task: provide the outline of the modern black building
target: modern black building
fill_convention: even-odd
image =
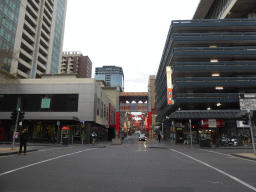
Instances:
[[[122,89],[123,92],[124,90],[124,75],[122,67],[112,66],[104,66],[102,67],[96,67],[95,70],[95,80],[103,80],[105,81],[107,86],[112,87],[120,86]]]
[[[256,19],[203,19],[205,20],[195,19],[196,20],[178,21],[172,21],[161,60],[157,74],[156,81],[156,93],[157,121],[162,122],[167,117],[173,121],[173,127],[166,132],[167,136],[172,135],[172,130],[176,142],[180,142],[179,137],[184,137],[184,130],[189,119],[192,119],[192,123],[194,127],[195,137],[199,137],[200,133],[207,133],[207,137],[211,137],[212,143],[220,134],[235,135],[241,132],[237,125],[236,120],[241,119],[239,100],[239,93],[256,93]],[[167,82],[166,67],[170,65],[172,72],[172,97],[174,101],[173,105],[167,105]],[[224,126],[217,126],[218,122],[213,126],[207,126],[207,130],[203,129],[202,123],[204,119],[217,119],[224,122]],[[228,113],[230,115],[221,115],[222,112]],[[218,129],[218,133],[213,131]],[[214,116],[212,112],[216,112]]]

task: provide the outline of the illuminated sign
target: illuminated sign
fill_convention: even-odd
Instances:
[[[172,82],[172,77],[171,75],[172,71],[170,66],[168,66],[166,67],[167,77],[167,101],[168,105],[172,105],[174,104],[174,100],[172,98],[172,91],[173,87]]]

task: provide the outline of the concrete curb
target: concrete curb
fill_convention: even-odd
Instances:
[[[20,152],[18,151],[14,152],[2,153],[0,153],[0,156],[6,156],[10,155],[17,154]],[[30,150],[25,151],[28,152],[38,151],[38,149],[32,149]]]
[[[230,155],[234,156],[247,159],[256,161],[256,158],[249,157],[242,155],[236,154],[232,154]]]

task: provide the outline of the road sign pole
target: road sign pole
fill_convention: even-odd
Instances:
[[[191,119],[189,119],[190,131],[190,136],[191,146],[192,148],[192,136],[191,123]]]
[[[19,107],[18,112],[16,118],[15,124],[15,128],[14,133],[16,133],[18,125],[18,121],[20,113],[20,109]],[[15,150],[14,149],[15,138],[13,134],[13,139],[12,146],[11,150]]]
[[[58,145],[58,141],[59,129],[60,121],[57,121],[58,128],[57,135],[57,143]]]
[[[250,110],[247,110],[249,117],[249,123],[251,134],[252,143],[253,145],[254,155],[256,155],[255,147],[254,138],[252,127],[251,118]]]

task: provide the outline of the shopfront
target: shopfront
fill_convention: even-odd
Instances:
[[[198,134],[199,138],[211,139],[211,142],[214,143],[217,141],[215,140],[220,138],[220,132],[219,130],[225,126],[224,124],[224,120],[222,119],[204,119],[202,120],[201,121],[201,126],[199,130],[198,129]]]

